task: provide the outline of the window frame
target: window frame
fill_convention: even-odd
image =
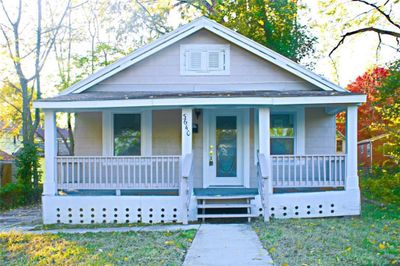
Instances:
[[[184,45],[180,45],[180,75],[189,76],[199,76],[203,75],[207,76],[210,75],[230,75],[230,44],[186,44]],[[192,50],[196,50],[209,53],[207,52],[218,50],[222,50],[224,53],[225,62],[225,66],[223,70],[206,70],[208,71],[202,70],[201,71],[195,70],[188,70],[186,67],[186,53]]]
[[[273,137],[270,132],[270,141],[271,149],[270,151],[271,155],[275,155],[277,154],[273,154],[271,141],[273,138],[278,139],[291,139],[293,138],[293,154],[284,154],[287,155],[296,155],[297,153],[297,138],[298,134],[297,129],[297,112],[271,112],[270,117],[270,129],[268,130],[271,130],[272,126],[272,116],[277,115],[289,115],[293,116],[293,137],[274,137]]]
[[[137,110],[126,109],[121,110],[108,110],[102,111],[102,156],[114,156],[114,114],[140,114],[141,132],[141,152],[140,156],[152,156],[152,110],[136,109]]]
[[[112,141],[111,139],[112,147],[112,156],[142,156],[143,152],[143,147],[142,149],[144,137],[142,136],[143,132],[143,114],[139,112],[114,112],[116,113],[112,113],[111,130]],[[136,155],[116,155],[115,152],[115,115],[139,115],[140,125],[140,154]]]

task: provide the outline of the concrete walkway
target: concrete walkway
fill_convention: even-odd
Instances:
[[[206,266],[211,265],[215,266],[222,265],[226,266],[233,265],[237,266],[241,265],[246,266],[264,265],[262,266],[273,265],[272,260],[268,253],[263,247],[256,234],[248,224],[202,224],[200,227],[184,261],[184,266]]]

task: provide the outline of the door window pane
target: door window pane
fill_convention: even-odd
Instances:
[[[237,123],[236,116],[217,116],[216,119],[216,165],[217,177],[237,177]]]
[[[271,117],[270,135],[271,137],[271,155],[275,155],[294,154],[294,142],[295,138],[294,119],[294,114],[272,114]]]
[[[140,114],[114,114],[114,156],[126,156],[141,155],[141,131]]]

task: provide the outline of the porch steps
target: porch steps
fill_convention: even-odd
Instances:
[[[250,208],[254,206],[255,205],[249,204],[230,204],[224,203],[226,204],[202,204],[198,205],[198,208],[200,209],[204,209],[221,208]]]
[[[258,216],[254,214],[253,214],[201,214],[196,217],[201,218],[253,218]]]
[[[196,195],[197,203],[197,218],[202,220],[204,222],[208,219],[237,219],[247,218],[247,221],[251,222],[251,218],[257,217],[257,214],[252,214],[252,209],[255,206],[250,202],[254,200],[257,194],[244,193],[248,191],[243,191],[243,194],[235,193],[232,194],[230,190],[222,191],[219,189],[218,193],[213,194],[211,193],[199,193]]]

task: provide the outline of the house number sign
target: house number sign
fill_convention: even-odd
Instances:
[[[191,134],[190,129],[188,125],[187,116],[187,114],[183,114],[183,125],[187,136],[190,136]]]

